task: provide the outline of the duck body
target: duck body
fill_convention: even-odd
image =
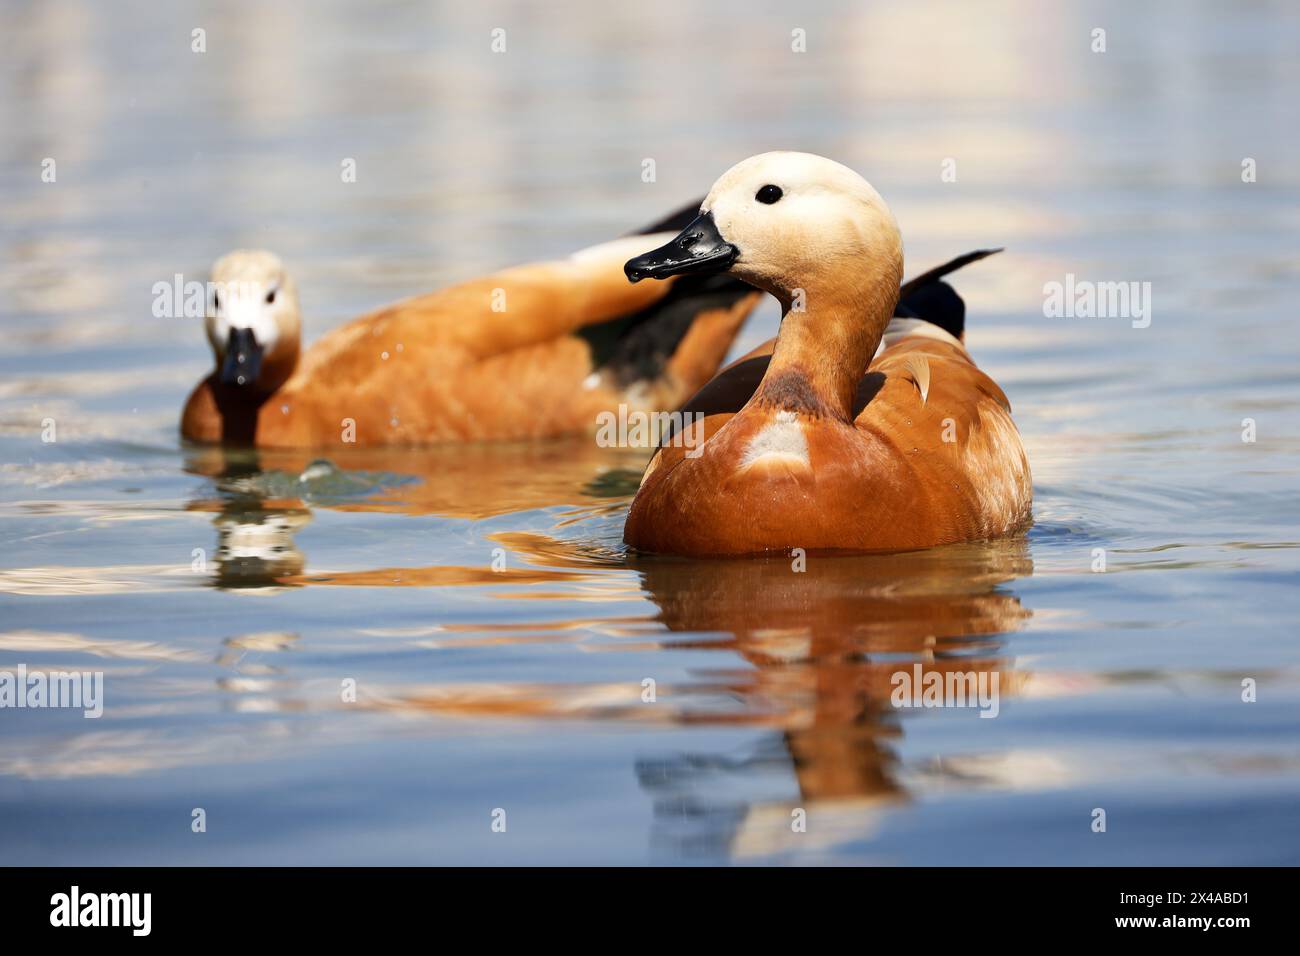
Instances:
[[[850,420],[803,400],[797,391],[750,397],[738,411],[706,413],[689,402],[684,410],[702,417],[703,442],[695,458],[684,445],[663,447],[648,469],[625,525],[625,541],[639,550],[698,556],[750,554],[801,548],[808,552],[905,550],[1011,534],[1028,524],[1032,491],[1029,467],[1003,391],[974,365],[961,342],[937,329],[916,335],[902,319],[897,342],[883,349],[860,380]],[[696,401],[701,409],[718,400],[732,375],[741,390],[768,367],[772,342],[725,371]],[[924,400],[914,370],[920,358],[928,368],[930,383]]]
[[[762,294],[742,283],[693,280],[670,289],[629,287],[620,269],[627,256],[666,236],[640,235],[602,244],[563,260],[516,267],[389,306],[332,330],[298,358],[296,339],[286,333],[262,359],[256,380],[241,383],[230,358],[240,346],[209,325],[219,367],[190,394],[181,418],[181,435],[191,441],[289,448],[426,444],[450,441],[540,438],[595,430],[598,414],[622,405],[647,411],[675,407],[717,371],[734,337]],[[213,277],[228,271],[250,276],[256,295],[279,282],[282,268],[269,254],[237,253],[236,267],[219,262]],[[245,258],[262,256],[265,276],[249,268]],[[267,307],[247,294],[242,309]],[[222,308],[239,311],[230,296]]]
[[[1004,392],[975,365],[960,338],[933,323],[895,316],[902,270],[901,243],[884,203],[857,174],[819,157],[781,152],[752,158],[724,175],[704,203],[706,222],[688,226],[673,250],[652,252],[627,264],[630,278],[653,277],[665,259],[670,270],[704,268],[688,256],[726,262],[727,269],[777,295],[786,307],[779,337],[729,366],[681,409],[699,423],[695,442],[670,440],[651,460],[626,520],[624,541],[639,551],[696,556],[746,555],[802,548],[806,552],[907,550],[1016,533],[1030,522],[1032,489],[1029,465]],[[784,219],[744,206],[756,198],[764,206],[795,197]],[[801,235],[800,212],[813,219]]]

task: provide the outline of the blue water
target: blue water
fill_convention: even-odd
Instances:
[[[808,10],[735,1],[712,4],[499,3],[458,9],[399,4],[10,3],[0,9],[0,166],[0,669],[103,671],[105,712],[0,709],[0,861],[7,863],[593,863],[1300,864],[1300,558],[1300,336],[1296,336],[1300,12],[1288,4],[824,4]],[[910,272],[988,244],[1008,251],[960,273],[973,355],[1010,395],[1035,474],[1035,525],[1024,538],[893,556],[724,562],[635,558],[624,552],[620,529],[645,456],[575,440],[419,451],[230,455],[182,447],[175,430],[181,402],[211,363],[198,321],[151,317],[152,285],[180,273],[200,279],[217,255],[241,244],[276,249],[299,280],[309,338],[371,307],[507,264],[566,253],[651,220],[697,195],[738,158],[778,146],[826,153],[862,171],[890,202],[906,238]],[[1000,675],[1001,710],[893,708],[889,676],[914,664]],[[1044,317],[1044,285],[1066,278],[1151,282],[1151,321]],[[744,329],[737,353],[774,334],[778,308],[769,301]],[[489,51],[492,28],[507,30],[507,53]],[[342,159],[357,160],[358,182],[340,183]],[[206,28],[207,53],[190,52],[194,28]],[[793,29],[806,30],[807,53],[790,51]],[[57,161],[57,182],[40,181],[44,158]]]

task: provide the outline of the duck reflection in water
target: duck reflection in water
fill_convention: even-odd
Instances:
[[[608,649],[646,647],[647,627],[654,630],[653,647],[675,655],[696,650],[735,653],[738,666],[692,670],[686,680],[659,683],[654,707],[642,703],[642,676],[605,684],[504,682],[391,686],[360,706],[454,718],[624,720],[773,730],[740,754],[708,752],[642,757],[635,765],[640,785],[654,799],[654,840],[674,855],[725,854],[739,858],[823,849],[870,833],[886,806],[908,799],[908,781],[926,773],[952,777],[988,773],[988,767],[953,757],[934,765],[903,767],[894,748],[907,720],[925,717],[892,704],[896,673],[996,679],[1003,705],[1030,677],[1003,653],[1003,635],[1021,629],[1032,613],[1007,585],[1033,572],[1025,538],[963,544],[907,553],[701,560],[625,555],[540,533],[502,532],[490,536],[513,554],[507,575],[484,568],[429,567],[305,573],[306,561],[292,539],[317,506],[479,518],[512,510],[575,503],[574,488],[584,488],[581,516],[624,507],[636,472],[608,449],[583,456],[579,444],[468,448],[372,452],[345,464],[388,477],[356,494],[359,471],[342,472],[289,453],[204,449],[189,469],[213,480],[219,495],[191,507],[214,511],[223,555],[213,583],[223,587],[266,585],[392,586],[557,585],[554,595],[521,589],[520,596],[570,599],[576,583],[585,603],[628,600],[627,579],[610,571],[634,571],[653,615],[560,622],[538,626],[431,623],[423,647],[543,640],[582,640],[586,633],[615,637]],[[496,487],[494,475],[515,475],[507,487]]]
[[[324,582],[334,586],[390,584],[417,586],[571,580],[575,575],[561,572],[538,575],[517,569],[501,576],[488,567],[380,568],[307,574],[308,560],[295,543],[295,535],[310,522],[314,507],[349,512],[398,513],[478,520],[515,512],[564,505],[575,506],[575,519],[624,506],[627,495],[635,490],[645,452],[635,448],[599,448],[585,438],[526,443],[493,443],[402,448],[334,449],[329,460],[315,458],[310,452],[214,446],[190,446],[186,461],[186,472],[208,479],[211,484],[189,504],[190,510],[214,512],[218,540],[212,584],[222,588],[292,586]]]
[[[1024,538],[956,545],[910,553],[705,560],[619,556],[537,533],[495,534],[538,578],[632,569],[655,612],[649,617],[593,618],[534,625],[437,624],[422,630],[424,647],[445,648],[600,636],[592,649],[665,652],[677,660],[693,651],[735,653],[737,666],[691,669],[686,679],[657,682],[655,703],[645,703],[643,673],[604,683],[431,683],[394,689],[373,707],[473,719],[627,721],[721,728],[773,728],[742,754],[698,752],[637,759],[638,780],[655,802],[655,839],[676,855],[760,855],[821,849],[870,832],[884,807],[908,799],[908,781],[923,775],[973,781],[998,779],[999,767],[977,758],[953,758],[904,769],[891,744],[921,712],[894,708],[895,674],[941,679],[960,677],[998,689],[1002,709],[1031,676],[1003,653],[1003,635],[1023,628],[1032,613],[1007,586],[1033,569]],[[979,695],[965,701],[964,717],[979,720]],[[625,584],[611,589],[606,599],[623,603],[629,596]],[[601,600],[588,583],[584,601]]]
[[[300,498],[268,495],[257,483],[262,472],[259,454],[252,449],[227,449],[216,447],[190,455],[185,470],[212,479],[215,495],[191,500],[189,510],[214,512],[213,524],[217,532],[217,543],[210,584],[218,588],[232,589],[283,586],[288,578],[301,574],[306,560],[295,541],[295,535],[311,521],[311,511]]]
[[[1004,585],[1033,571],[1025,540],[1017,539],[890,555],[807,557],[803,572],[797,558],[701,561],[658,559],[637,562],[647,594],[659,609],[659,620],[671,631],[723,635],[672,643],[672,648],[732,649],[750,667],[698,676],[721,683],[741,701],[750,721],[770,722],[780,730],[743,755],[687,754],[638,761],[639,782],[655,798],[655,840],[673,853],[746,856],[821,849],[871,831],[881,808],[906,799],[905,774],[889,742],[900,737],[907,712],[893,707],[894,674],[967,675],[1014,695],[1028,676],[1003,655],[1000,635],[1020,629],[1032,613]],[[791,772],[798,794],[788,794]],[[766,789],[771,799],[753,799]]]

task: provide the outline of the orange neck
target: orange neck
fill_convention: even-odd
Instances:
[[[768,369],[752,401],[760,406],[851,422],[854,401],[860,381],[876,351],[897,303],[901,265],[896,270],[886,269],[879,281],[863,281],[836,298],[810,291],[806,295],[807,311],[791,311],[791,300],[782,296],[784,311],[780,331]]]

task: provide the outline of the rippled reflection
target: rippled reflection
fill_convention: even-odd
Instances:
[[[563,505],[586,499],[574,512],[573,520],[622,507],[637,484],[646,453],[636,449],[602,449],[588,437],[542,443],[448,446],[402,449],[361,449],[322,460],[304,452],[212,447],[191,449],[185,470],[211,480],[210,495],[190,502],[190,510],[216,512],[217,545],[211,583],[216,587],[331,586],[436,586],[556,583],[581,580],[580,574],[563,571],[484,566],[389,567],[309,573],[307,560],[294,536],[311,521],[312,506],[347,512],[394,513],[480,519],[513,512]],[[503,544],[514,545],[528,538],[506,532],[499,536]]]
[[[1002,651],[1003,635],[1021,629],[1032,615],[1009,585],[1033,572],[1026,541],[1018,539],[889,556],[811,556],[798,572],[789,557],[752,560],[692,561],[658,558],[593,559],[589,551],[543,535],[513,535],[503,538],[540,568],[589,572],[596,568],[631,568],[657,613],[650,617],[603,623],[619,639],[604,649],[730,652],[735,664],[693,667],[686,681],[655,681],[655,700],[648,702],[642,679],[600,684],[462,683],[396,688],[367,702],[380,709],[464,718],[631,720],[695,725],[772,727],[774,732],[745,754],[685,752],[636,760],[637,778],[655,803],[655,841],[675,853],[774,853],[783,847],[796,807],[815,819],[819,839],[842,838],[871,826],[875,807],[908,798],[891,743],[903,733],[904,720],[890,702],[892,674],[919,664],[921,673],[997,674],[1002,698],[1016,694],[1028,678]],[[557,639],[533,625],[474,625],[472,645]],[[750,798],[763,777],[786,777],[793,795],[762,802]],[[432,627],[427,646],[456,647],[455,628]],[[592,622],[565,622],[564,626],[590,627]]]
[[[307,451],[206,448],[191,448],[186,470],[212,479],[222,493],[268,498],[301,497],[318,505],[338,510],[421,515],[432,514],[465,519],[479,519],[581,501],[617,508],[637,487],[648,453],[640,449],[601,448],[588,435],[531,443],[493,443],[400,448],[331,449],[326,460]]]
[[[1003,694],[1014,692],[1026,676],[1012,672],[1013,662],[1001,654],[1001,634],[1021,628],[1032,613],[1004,585],[1033,571],[1023,539],[891,556],[809,557],[806,571],[794,572],[790,559],[715,562],[645,561],[640,568],[646,592],[660,609],[660,620],[672,631],[717,632],[721,635],[673,645],[732,649],[750,668],[700,674],[701,679],[723,682],[754,716],[763,715],[781,729],[744,755],[684,753],[665,759],[642,760],[637,768],[642,785],[655,796],[656,838],[683,853],[727,847],[740,854],[775,852],[804,835],[793,828],[792,810],[804,810],[818,846],[872,826],[873,806],[907,798],[890,741],[902,734],[902,723],[890,700],[892,675],[919,660],[923,672],[998,673]],[[796,796],[766,803],[749,801],[750,787],[734,778],[775,772],[794,775]]]

